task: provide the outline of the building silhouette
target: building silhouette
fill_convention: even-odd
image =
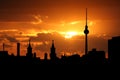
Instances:
[[[0,51],[0,58],[3,58],[8,57],[8,51]]]
[[[34,57],[33,56],[31,44],[29,39],[28,49],[27,47],[27,52],[26,56],[30,58]]]
[[[84,32],[85,36],[85,56],[88,52],[88,36],[89,32],[87,22],[87,8],[86,10],[86,23]]]
[[[85,58],[83,62],[85,62],[82,64],[105,64],[106,62],[105,56],[105,52],[103,51],[97,51],[94,47],[94,50],[93,48],[91,52],[90,50],[86,56],[85,54],[85,57],[83,58]]]
[[[5,44],[3,42],[3,51],[5,51]]]
[[[19,58],[20,54],[20,43],[18,41],[17,46],[17,55]]]
[[[0,51],[0,57],[2,58],[3,57],[4,58],[8,56],[8,51],[5,51],[5,44],[3,42],[3,47],[2,45],[3,49],[4,50]]]
[[[44,55],[44,60],[48,60],[48,54],[46,52]]]
[[[56,50],[54,44],[54,40],[52,40],[52,45],[50,49],[50,59],[52,60],[56,60],[57,56],[56,55]]]
[[[36,53],[33,54],[32,52],[32,48],[30,43],[30,39],[29,42],[27,49],[27,53],[26,56],[20,56],[19,54],[19,58],[17,54],[17,56],[11,55],[8,54],[8,51],[0,51],[0,64],[5,64],[3,63],[8,64],[104,64],[108,63],[106,58],[105,57],[105,52],[103,51],[97,51],[96,49],[92,49],[92,51],[89,51],[88,54],[81,56],[78,54],[76,54],[69,56],[64,55],[59,58],[56,56],[56,49],[54,44],[54,40],[52,40],[52,44],[50,50],[50,60],[46,57],[48,57],[48,55],[46,52],[44,55],[44,59],[41,59],[36,57]],[[119,58],[119,54],[116,53],[120,52],[119,50],[120,42],[119,44],[120,37],[116,37],[118,38],[114,38],[110,40],[109,41],[109,54],[110,52],[109,56],[110,62],[118,62]],[[17,43],[18,51],[16,52],[19,52],[20,44]],[[116,54],[113,53],[115,52]]]
[[[61,56],[61,63],[64,64],[83,64],[81,62],[81,58],[79,54],[74,54],[70,56],[67,56],[65,55]]]
[[[36,58],[36,53],[34,51],[33,58]]]
[[[113,63],[118,64],[120,60],[119,56],[120,58],[120,36],[116,37],[111,38],[113,39],[108,40],[108,57],[109,63],[115,64]]]
[[[85,55],[81,56],[78,54],[76,54],[68,56],[64,55],[60,57],[62,58],[58,58],[56,54],[56,50],[54,42],[54,40],[52,40],[52,44],[50,48],[50,59],[48,59],[48,55],[46,52],[44,55],[44,59],[40,59],[39,57],[36,57],[36,53],[33,53],[32,50],[31,42],[29,39],[28,43],[27,52],[25,56],[21,56],[20,53],[20,43],[17,43],[17,55],[16,57],[13,53],[12,55],[8,54],[8,51],[5,50],[5,45],[3,42],[3,49],[4,50],[0,51],[0,64],[105,64],[112,63],[119,64],[120,58],[119,59],[120,51],[120,36],[116,37],[111,38],[113,39],[108,40],[108,61],[105,57],[105,52],[103,51],[97,51],[96,49],[92,49],[92,50],[88,52],[88,36],[89,32],[88,27],[87,21],[88,23],[87,16],[87,8],[86,11],[86,23],[84,32],[85,36]]]
[[[7,62],[7,61],[9,57],[8,51],[5,50],[5,44],[3,42],[3,49],[4,50],[0,51],[0,65],[2,62],[2,64],[6,62]]]

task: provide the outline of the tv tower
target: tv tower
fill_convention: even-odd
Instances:
[[[88,36],[89,32],[87,22],[87,7],[86,9],[86,23],[84,32],[85,36],[85,56],[88,52]]]

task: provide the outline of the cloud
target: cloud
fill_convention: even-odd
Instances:
[[[51,43],[53,43],[50,41],[55,40],[55,45],[57,53],[58,57],[59,56],[63,53],[72,53],[70,54],[75,53],[83,54],[85,49],[84,48],[85,43],[84,36],[78,36],[72,37],[74,38],[70,40],[70,39],[67,40],[58,33],[50,33],[52,34],[48,33],[50,34],[40,33],[35,37],[30,37],[32,42],[34,45],[34,50],[44,52],[50,52]],[[108,39],[104,38],[107,36],[102,36],[102,35],[98,37],[97,35],[90,35],[89,38],[89,42],[88,40],[89,44],[89,50],[92,50],[92,48],[97,48],[97,50],[103,50],[107,52],[107,43]]]
[[[14,21],[19,22],[23,21],[26,22],[32,21],[34,20],[32,16],[31,15],[37,14],[46,15],[50,17],[51,19],[55,21],[62,18],[72,16],[83,16],[86,6],[87,8],[88,6],[90,14],[94,17],[94,14],[97,15],[97,18],[102,18],[103,14],[108,16],[104,16],[104,18],[109,18],[108,14],[109,15],[111,15],[111,19],[112,18],[116,17],[118,20],[117,16],[118,17],[120,12],[119,9],[120,5],[119,1],[115,0],[84,0],[53,0],[25,0],[27,1],[21,0],[0,0],[0,21],[3,22],[9,22],[11,21],[16,22]],[[115,14],[117,15],[114,15]]]
[[[18,42],[19,41],[15,38],[17,37],[11,36],[8,34],[9,35],[5,34],[1,34],[0,38],[1,40],[1,42],[9,42],[7,43],[12,42],[10,43],[14,42]]]
[[[12,48],[14,46],[12,45],[7,43],[6,45],[5,43],[5,48]]]
[[[3,36],[11,42],[18,42],[18,40],[16,40],[16,38],[9,36],[5,35]]]
[[[84,35],[78,36],[80,35],[75,36],[71,39],[65,39],[61,34],[57,32],[52,32],[54,33],[38,33],[37,36],[27,36],[26,40],[25,38],[24,40],[25,36],[22,37],[22,35],[20,38],[23,38],[23,40],[21,40],[21,54],[25,54],[24,55],[26,54],[26,50],[28,45],[28,40],[30,37],[32,46],[33,49],[33,52],[36,52],[39,57],[43,56],[45,52],[50,53],[50,49],[52,42],[53,39],[55,42],[56,52],[59,57],[64,53],[67,53],[65,54],[70,53],[68,54],[76,53],[83,54],[84,52],[84,46],[85,44]],[[89,35],[89,36],[88,40],[89,39],[88,43],[89,41],[89,50],[92,50],[92,48],[97,48],[97,50],[103,50],[107,52],[107,40],[109,39],[106,39],[107,35],[106,36],[102,35],[101,36],[95,35]],[[4,35],[2,34],[0,37],[0,42],[5,42],[9,49],[6,50],[8,50],[12,53],[16,53],[16,42],[18,42],[18,40],[19,36],[10,36],[9,34],[7,35],[8,34]],[[13,52],[11,51],[9,50],[13,50]]]
[[[29,38],[34,42],[38,42],[42,41],[42,42],[46,41],[50,41],[55,40],[64,39],[64,37],[60,34],[56,32],[52,32],[48,33],[38,33],[37,36],[33,36]]]
[[[10,29],[6,30],[0,30],[0,32],[17,32],[19,30],[15,29]]]
[[[37,21],[33,21],[32,24],[39,24],[43,23],[43,21],[40,15],[35,15],[33,16],[36,20]]]
[[[17,38],[7,35],[3,35],[4,39],[6,39],[10,42],[17,42],[19,41],[15,39]]]

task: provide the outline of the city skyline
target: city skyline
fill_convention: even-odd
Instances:
[[[5,51],[4,48],[4,42],[3,45],[3,51],[0,51],[0,64],[83,64],[81,65],[85,64],[96,65],[111,64],[118,65],[119,63],[119,56],[120,50],[119,52],[120,44],[120,36],[116,36],[118,37],[112,37],[112,39],[109,39],[108,42],[108,58],[105,57],[105,51],[100,51],[95,48],[93,48],[93,49],[82,56],[78,55],[80,54],[75,54],[69,55],[69,56],[65,54],[60,56],[62,57],[61,58],[57,57],[56,48],[54,42],[54,41],[53,39],[51,45],[50,49],[50,53],[44,53],[44,59],[40,59],[42,58],[36,56],[36,53],[32,51],[31,43],[29,38],[28,44],[29,43],[27,48],[27,52],[25,56],[21,56],[20,53],[20,43],[17,43],[17,53],[16,57],[13,53],[12,55],[8,54],[8,51]],[[49,54],[49,58],[48,56]],[[85,35],[86,37],[86,34]],[[86,43],[85,44],[86,46]]]
[[[13,54],[17,55],[16,43],[19,42],[21,43],[21,55],[26,55],[24,54],[28,51],[26,49],[28,45],[28,40],[31,39],[31,45],[33,49],[33,52],[36,52],[38,57],[44,58],[44,53],[50,53],[50,48],[52,39],[53,40],[55,40],[56,52],[58,56],[63,55],[65,52],[68,56],[69,55],[76,53],[83,55],[85,50],[85,47],[84,42],[85,44],[84,35],[84,30],[86,19],[86,13],[85,9],[88,8],[88,24],[90,32],[88,41],[89,43],[89,47],[88,51],[92,50],[93,48],[97,48],[97,50],[101,50],[106,52],[107,54],[108,52],[108,46],[107,48],[108,43],[107,40],[113,38],[111,37],[120,35],[119,31],[120,29],[119,18],[120,18],[119,14],[120,2],[116,0],[86,0],[34,0],[25,0],[27,1],[21,0],[16,0],[18,1],[12,0],[0,0],[0,43],[0,50],[4,49],[2,47],[3,43],[5,43],[5,50],[9,51],[9,54],[15,53]]]

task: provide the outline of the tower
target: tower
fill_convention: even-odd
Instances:
[[[50,54],[50,58],[51,60],[55,60],[56,58],[56,53],[54,44],[54,40],[52,40],[52,45],[50,51],[51,49]]]
[[[84,32],[85,36],[85,56],[88,52],[88,36],[89,32],[87,22],[87,7],[86,9],[86,23]]]
[[[20,56],[20,43],[17,43],[17,56]]]
[[[29,57],[33,58],[31,57],[33,57],[31,44],[30,45],[30,41],[29,39],[28,49],[27,47],[27,52],[26,56]]]

